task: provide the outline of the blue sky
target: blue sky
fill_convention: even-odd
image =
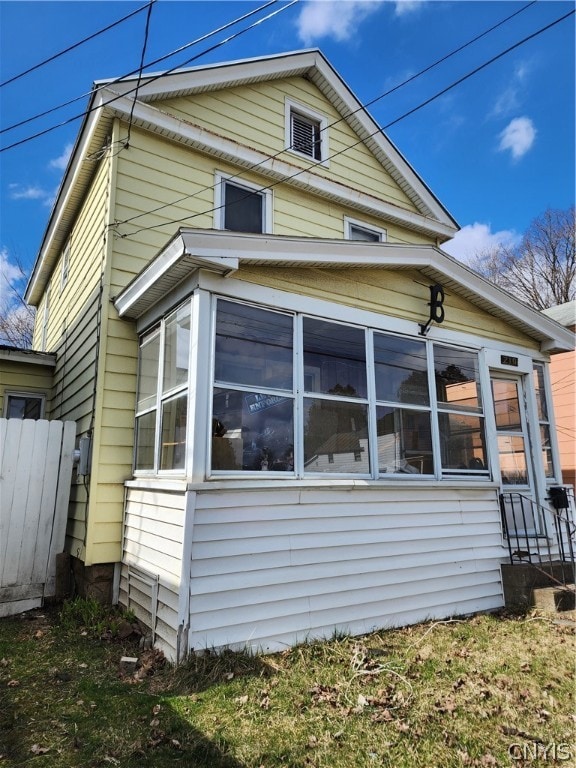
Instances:
[[[282,0],[255,16],[150,68],[149,72],[178,66],[273,11],[284,10],[191,63],[200,64],[319,47],[359,99],[366,104],[517,11],[517,16],[435,68],[368,107],[381,126],[392,124],[387,134],[463,228],[448,250],[463,259],[492,244],[516,241],[534,218],[549,207],[565,209],[575,204],[575,28],[573,15],[505,55],[410,116],[395,122],[403,115],[502,52],[574,9],[574,2],[541,1],[530,2],[414,0],[389,1],[301,0],[287,8],[289,0]],[[16,261],[31,270],[80,121],[71,122],[30,141],[22,140],[81,114],[89,99],[86,95],[68,106],[2,134],[1,148],[24,141],[0,154],[0,256],[3,273],[13,277]],[[142,52],[147,10],[142,10],[118,26],[24,76],[0,87],[0,126],[4,129],[88,93],[94,80],[124,75],[138,68]],[[145,2],[29,2],[0,0],[0,82],[4,82],[136,10],[145,8]],[[214,0],[207,2],[159,0],[152,7],[145,62],[150,62],[265,4]]]

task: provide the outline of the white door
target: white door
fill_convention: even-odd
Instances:
[[[495,415],[496,435],[501,481],[501,489],[504,496],[508,531],[529,535],[538,535],[541,531],[540,515],[537,510],[533,461],[528,427],[525,395],[521,377],[500,373],[491,375],[491,383]]]

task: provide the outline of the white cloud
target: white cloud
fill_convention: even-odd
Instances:
[[[531,119],[527,117],[520,117],[512,120],[505,129],[501,132],[498,150],[503,151],[510,150],[514,159],[519,159],[531,149],[535,140],[537,131]]]
[[[23,186],[19,184],[10,184],[9,187],[10,192],[9,193],[11,198],[15,200],[44,200],[49,193],[40,187],[35,185]]]
[[[420,9],[424,2],[424,0],[397,0],[395,3],[395,14],[398,16],[405,16]]]
[[[332,37],[338,41],[348,40],[356,31],[359,25],[365,18],[378,9],[381,5],[380,0],[309,0],[303,7],[297,22],[299,36],[305,45],[309,45],[316,39],[324,37]]]
[[[489,224],[476,222],[462,228],[453,239],[442,245],[443,250],[464,263],[469,263],[478,255],[494,249],[500,246],[510,247],[520,242],[521,236],[513,230],[503,230],[492,232]]]
[[[518,110],[523,100],[523,90],[532,67],[528,62],[518,62],[515,66],[514,71],[506,87],[497,97],[493,107],[489,114],[489,118],[495,118],[504,117]]]
[[[66,169],[73,147],[72,143],[67,143],[62,153],[59,157],[52,159],[49,163],[49,168],[63,171]]]
[[[0,276],[2,279],[2,296],[4,293],[4,289],[5,283],[11,284],[20,282],[24,280],[24,276],[19,266],[11,261],[7,248],[0,248]]]

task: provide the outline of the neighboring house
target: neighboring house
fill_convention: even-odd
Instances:
[[[38,309],[34,345],[57,356],[49,418],[74,419],[86,461],[74,475],[66,545],[84,591],[109,579],[109,595],[138,612],[170,659],[181,658],[190,648],[248,646],[270,650],[340,629],[352,632],[495,608],[503,604],[500,565],[505,558],[498,493],[511,486],[545,506],[548,486],[560,479],[547,369],[550,353],[572,348],[568,331],[493,286],[439,249],[458,229],[456,223],[319,52],[311,50],[98,84],[72,154],[25,296]],[[537,534],[547,511],[543,505],[526,533]]]
[[[46,400],[50,400],[53,380],[53,374],[56,363],[56,355],[52,354],[17,348],[5,345],[0,345],[0,418],[42,419],[45,415]]]
[[[562,481],[576,488],[576,354],[574,350],[553,355],[550,362],[550,375],[552,398],[555,413],[562,474]],[[544,310],[545,314],[567,328],[574,334],[576,330],[576,300]]]

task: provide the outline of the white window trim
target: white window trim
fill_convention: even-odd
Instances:
[[[45,411],[46,394],[44,393],[16,390],[4,390],[4,410],[3,408],[4,418],[8,418],[8,406],[10,397],[32,398],[36,400],[40,400],[40,419],[44,419]]]
[[[41,336],[40,345],[40,351],[46,351],[49,319],[50,313],[50,295],[52,282],[49,282],[46,288],[45,295],[45,299],[43,311]]]
[[[326,167],[329,167],[329,141],[328,120],[326,116],[314,110],[307,106],[287,98],[285,101],[285,148],[288,152],[315,164],[320,164]],[[320,160],[317,160],[304,153],[298,151],[292,148],[291,133],[291,118],[293,111],[308,119],[319,123],[321,136],[320,147]]]
[[[251,182],[248,182],[243,179],[239,180],[233,175],[218,171],[215,173],[214,198],[214,225],[215,229],[224,230],[225,214],[224,183],[229,182],[237,187],[244,188],[248,191],[257,193],[261,195],[263,203],[263,234],[273,234],[273,193],[271,189],[264,189],[260,186]]]
[[[351,233],[351,228],[354,227],[379,235],[380,242],[387,242],[387,230],[383,228],[380,228],[356,219],[345,216],[344,219],[344,238],[348,240],[352,240]]]

